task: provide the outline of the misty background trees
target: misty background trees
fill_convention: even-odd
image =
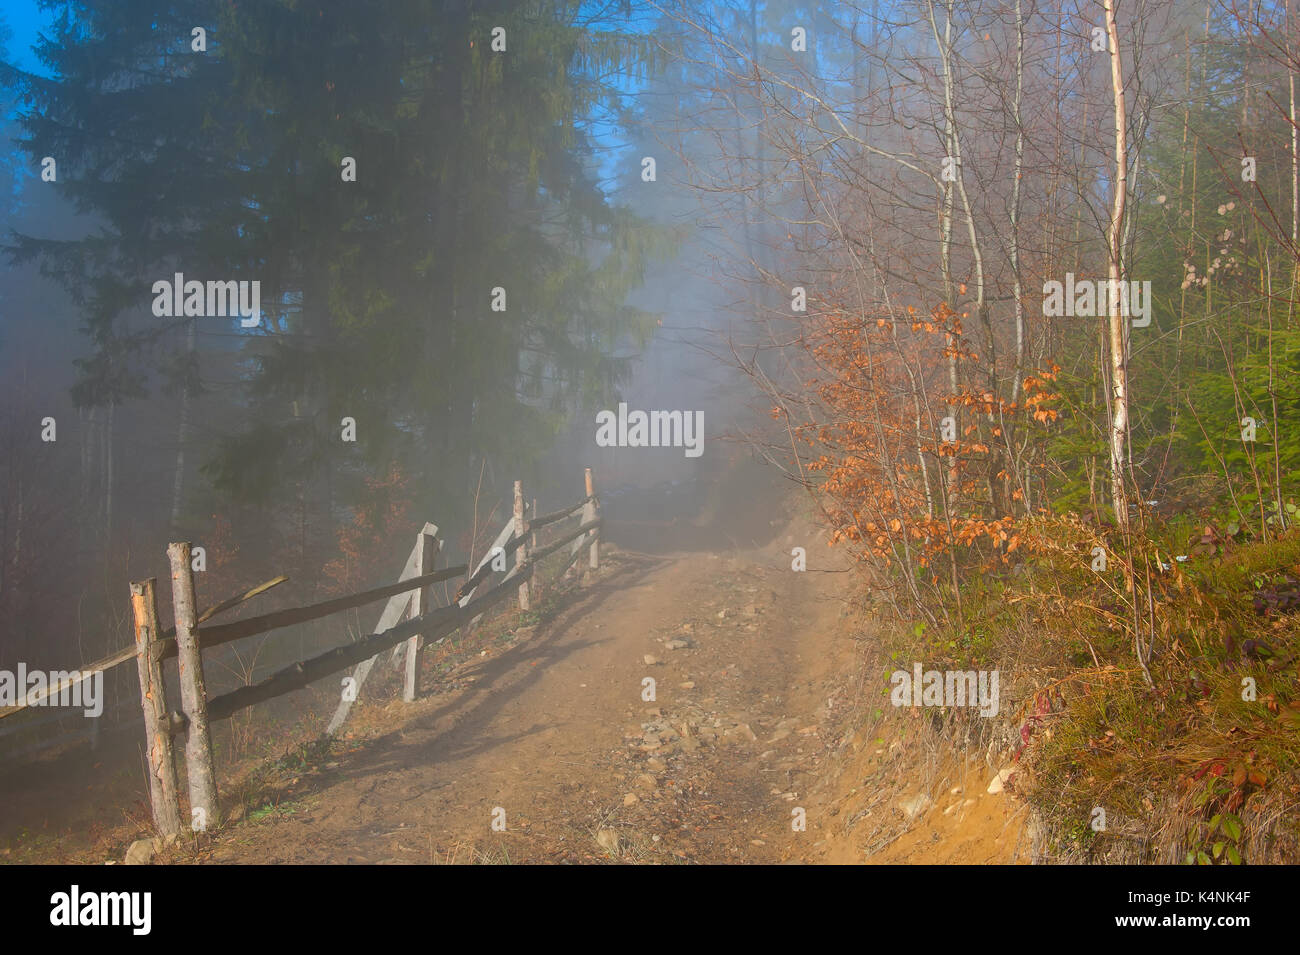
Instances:
[[[588,412],[639,392],[662,408],[698,398],[711,443],[734,417],[718,409],[750,400],[772,417],[744,427],[765,455],[816,490],[836,536],[856,548],[881,591],[924,612],[976,571],[1013,561],[1023,529],[1044,513],[1074,513],[1095,524],[1212,519],[1236,535],[1271,535],[1289,525],[1294,489],[1296,213],[1294,13],[1283,2],[1027,0],[593,4],[408,0],[221,5],[52,2],[59,19],[38,53],[53,79],[4,68],[4,95],[17,105],[4,294],[0,605],[6,658],[91,658],[125,642],[125,580],[154,573],[165,539],[209,544],[208,599],[282,571],[302,588],[340,588],[392,577],[394,541],[436,518],[466,552],[477,521],[517,476],[537,480],[591,447]],[[151,284],[179,272],[188,278],[261,281],[261,321],[153,316]],[[1104,308],[1091,315],[1044,315],[1044,285],[1067,279],[1151,283],[1149,325]],[[710,354],[748,375],[748,390],[704,371]],[[58,441],[41,441],[43,417],[58,420]],[[341,440],[342,419],[356,420],[356,443]],[[57,161],[57,180],[40,179],[44,157]]]
[[[740,223],[730,273],[752,287],[741,308],[752,313],[748,370],[768,394],[776,425],[765,438],[770,456],[819,492],[837,537],[849,542],[905,614],[935,615],[978,572],[1014,563],[1022,532],[1042,514],[1074,513],[1093,526],[1146,535],[1171,520],[1173,537],[1210,522],[1238,538],[1276,535],[1294,513],[1294,352],[1295,192],[1293,12],[1284,3],[1050,2],[916,0],[897,3],[665,5],[682,32],[685,58],[716,76],[686,126],[711,130],[717,149],[695,161],[702,197]],[[1150,284],[1150,316],[1131,315],[1116,297],[1062,312],[1049,308],[1048,285],[1086,282]],[[719,103],[735,112],[734,135],[721,124]]]
[[[46,582],[39,594],[11,574],[4,591],[15,602],[5,629],[55,632],[70,620],[50,599],[58,584],[106,577],[91,596],[89,655],[119,645],[124,575],[153,567],[158,544],[171,536],[213,543],[213,588],[238,551],[241,582],[265,566],[311,583],[339,556],[341,535],[352,547],[349,582],[392,576],[398,515],[436,516],[455,534],[469,529],[477,496],[491,504],[513,477],[535,475],[538,459],[573,408],[604,400],[627,371],[628,343],[644,343],[652,317],[625,302],[651,255],[668,248],[667,234],[606,199],[591,131],[618,128],[627,80],[654,65],[648,39],[579,4],[344,3],[237,5],[129,3],[64,5],[38,53],[54,79],[6,69],[7,88],[20,100],[19,137],[28,203],[48,203],[44,188],[75,209],[81,228],[73,235],[51,234],[47,221],[26,219],[9,237],[13,269],[35,268],[68,298],[64,322],[81,333],[52,364],[67,390],[31,383],[6,406],[31,466],[5,503],[7,564]],[[261,280],[262,315],[256,329],[215,317],[157,318],[150,310],[152,284],[180,272],[193,280]],[[55,445],[27,440],[45,412],[55,416],[61,429]],[[27,343],[9,340],[5,365],[20,369]],[[45,156],[58,163],[54,182],[37,180]],[[61,565],[58,576],[28,556],[33,549]],[[344,418],[356,420],[356,443],[341,440]],[[504,29],[505,51],[490,51],[494,28]],[[23,657],[36,646],[6,646]]]

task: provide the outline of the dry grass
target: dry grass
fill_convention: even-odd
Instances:
[[[984,747],[989,763],[1015,762],[1014,788],[1034,809],[1044,857],[1057,861],[1176,863],[1187,861],[1269,863],[1300,861],[1300,612],[1254,613],[1251,593],[1300,572],[1300,534],[1261,544],[1224,541],[1214,552],[1176,561],[1187,528],[1168,527],[1125,546],[1076,521],[1053,519],[1036,526],[1026,563],[1014,575],[978,575],[964,598],[967,619],[960,629],[929,633],[919,626],[899,639],[893,661],[923,660],[927,668],[998,668],[1001,676],[1001,710],[996,720],[981,720],[973,711],[934,710],[930,717],[968,750]],[[1092,548],[1102,544],[1110,555],[1106,573],[1091,570]]]

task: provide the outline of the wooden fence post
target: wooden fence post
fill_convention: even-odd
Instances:
[[[527,523],[524,517],[524,501],[521,481],[514,481],[514,502],[513,506],[514,534],[522,541],[516,553],[516,559],[515,566],[517,571],[522,571],[527,561],[528,548],[525,537],[529,532]],[[530,597],[529,584],[527,580],[523,580],[519,585],[518,591],[519,609],[524,612],[530,611]]]
[[[423,635],[415,634],[408,640],[405,662],[405,678],[403,696],[404,702],[415,702],[419,693],[419,678],[423,657]],[[415,576],[421,576],[433,572],[439,548],[437,537],[422,531],[417,538],[416,548],[417,554]],[[411,617],[417,617],[432,609],[432,585],[417,590],[412,596]]]
[[[197,832],[214,827],[219,823],[219,809],[207,712],[207,699],[196,618],[196,607],[191,561],[191,545],[187,542],[173,542],[167,547],[171,568],[173,599],[183,712],[188,719],[185,747],[189,795],[192,816],[191,828]]]
[[[533,498],[529,513],[530,529],[529,551],[534,553],[538,547],[537,531],[532,528],[532,520],[538,516],[537,499]],[[530,582],[530,599],[536,597],[541,600],[542,588],[540,576],[535,575]]]
[[[157,831],[164,837],[177,836],[181,830],[181,825],[173,745],[170,730],[161,657],[155,586],[155,578],[130,583],[131,604],[133,612],[137,664],[146,735],[148,770],[152,814]]]
[[[584,506],[582,521],[586,523],[598,517],[599,511],[598,504],[594,497],[594,483],[592,470],[589,466],[585,471],[585,484],[586,496],[591,499]],[[594,528],[591,532],[590,558],[589,565],[591,569],[599,569],[599,528]]]
[[[327,727],[326,734],[332,736],[341,728],[348,714],[377,658],[370,658],[355,666],[351,679],[350,690],[343,693],[335,713]],[[374,628],[375,632],[381,632],[397,624],[408,609],[411,593],[403,593],[390,598]],[[418,548],[413,548],[399,577],[399,582],[416,575],[415,568]],[[439,530],[437,525],[426,523],[421,532],[436,536]],[[400,669],[400,643],[396,649],[393,658],[395,669]]]
[[[500,532],[478,564],[474,566],[473,573],[477,573],[483,565],[492,562],[496,550],[505,546],[514,532],[513,514],[511,519],[505,523]],[[467,639],[474,633],[482,618],[482,613],[464,626],[461,630],[462,638]],[[459,606],[466,606],[471,600],[482,584],[481,580],[457,602]]]

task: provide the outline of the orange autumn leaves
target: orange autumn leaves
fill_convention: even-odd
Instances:
[[[1022,469],[1031,429],[1039,436],[1056,421],[1054,382],[1060,367],[1053,365],[1023,377],[1016,402],[992,389],[1009,386],[1004,375],[994,383],[963,334],[960,313],[942,303],[921,319],[913,306],[899,314],[863,315],[834,307],[819,313],[806,329],[803,341],[819,373],[804,384],[817,397],[822,420],[794,428],[806,450],[808,470],[818,473],[834,524],[832,542],[849,542],[879,562],[931,567],[937,557],[963,547],[1002,560],[1020,546],[1018,523],[1025,515]]]
[[[394,536],[408,534],[411,526],[410,515],[412,499],[409,477],[394,463],[385,475],[366,479],[361,500],[355,510],[351,522],[339,528],[337,536],[338,556],[323,567],[323,588],[328,594],[354,593],[374,583],[376,573],[390,572]]]

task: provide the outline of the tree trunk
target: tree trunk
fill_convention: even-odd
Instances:
[[[104,492],[105,510],[105,541],[106,547],[112,548],[112,534],[114,479],[113,441],[115,405],[111,400],[108,406],[104,432],[104,460],[105,488]]]
[[[188,377],[184,384],[181,400],[180,417],[178,428],[176,460],[170,519],[170,526],[174,536],[178,527],[183,496],[185,465],[185,445],[188,438],[188,428],[192,395]],[[195,321],[190,319],[187,338],[187,354],[192,357],[196,348],[195,334]]]
[[[1123,74],[1115,12],[1114,0],[1103,0],[1105,21],[1110,53],[1115,133],[1115,166],[1114,199],[1108,233],[1108,273],[1111,291],[1120,289],[1125,278],[1122,248],[1128,181],[1127,118]],[[1112,498],[1116,522],[1122,530],[1128,527],[1128,498],[1124,477],[1129,433],[1126,340],[1126,322],[1119,296],[1112,294],[1108,296],[1112,418],[1110,432],[1110,455]]]

